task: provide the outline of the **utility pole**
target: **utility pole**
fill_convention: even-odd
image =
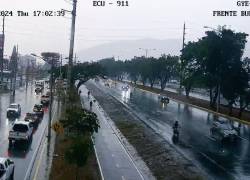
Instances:
[[[4,60],[4,48],[5,34],[5,16],[3,16],[2,31],[2,42],[1,43],[3,44],[0,44],[1,47],[2,45],[1,50],[1,55],[0,53],[1,59],[1,84],[3,88],[3,70],[4,66],[3,68]]]
[[[182,88],[183,76],[184,74],[183,73],[184,69],[183,64],[183,62],[184,64],[183,59],[181,59],[181,67],[180,72],[181,70],[180,74],[181,78],[180,76],[180,85],[179,89],[180,87],[180,93]],[[183,52],[183,51],[185,47],[185,42],[186,30],[186,26],[184,21],[183,31],[183,35],[182,48],[182,54]]]
[[[74,46],[75,30],[75,26],[76,14],[77,0],[73,0],[73,9],[72,14],[71,31],[70,45],[69,54],[69,59],[68,68],[68,72],[67,76],[68,84],[67,90],[69,91],[70,87],[71,89],[72,84],[71,79],[72,79],[72,75],[73,59]]]
[[[62,69],[61,71],[62,67],[62,55],[61,53],[60,62],[60,79],[62,76]]]
[[[48,130],[48,139],[50,142],[51,134],[51,127],[52,115],[53,99],[53,81],[54,83],[53,77],[54,61],[54,59],[51,59],[51,68],[50,81],[50,85],[49,83],[50,89],[50,100],[49,115]]]
[[[15,59],[14,60],[14,83],[13,96],[15,96],[16,82],[16,78],[18,67],[18,63],[17,65],[18,61],[18,52],[19,54],[18,49],[18,44],[17,46],[17,50],[16,51],[17,55]]]

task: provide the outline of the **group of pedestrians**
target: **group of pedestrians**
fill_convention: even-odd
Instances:
[[[92,111],[93,101],[91,100],[90,99],[90,91],[88,91],[87,94],[88,100],[90,100],[90,102],[89,103],[90,111]],[[80,91],[82,90],[79,90],[79,94],[80,96],[82,92]]]

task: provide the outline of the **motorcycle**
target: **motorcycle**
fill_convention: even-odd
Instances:
[[[178,127],[173,127],[173,134],[172,139],[174,143],[177,143],[179,139],[179,132]]]

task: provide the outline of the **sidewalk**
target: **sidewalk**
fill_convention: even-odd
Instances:
[[[139,171],[132,158],[123,145],[116,130],[110,121],[99,106],[97,102],[93,104],[92,111],[96,113],[98,117],[100,124],[100,128],[97,134],[94,135],[94,139],[96,154],[98,161],[102,177],[102,179],[113,180],[139,180],[150,179],[147,177],[143,177],[142,173]],[[85,108],[89,109],[89,101],[87,95],[88,91],[85,86],[81,86],[79,90],[81,90],[81,98],[82,104]],[[90,99],[94,99],[91,96]]]

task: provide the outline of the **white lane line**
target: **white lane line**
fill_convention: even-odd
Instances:
[[[91,136],[91,139],[93,143],[94,150],[96,157],[99,168],[100,173],[101,175],[101,179],[104,180],[103,172],[99,159],[98,154],[96,150],[96,149],[93,138]]]
[[[116,162],[116,167],[119,168],[121,166],[117,163]]]
[[[122,180],[126,180],[124,176],[120,176],[122,177]]]
[[[44,137],[46,130],[48,126],[46,126],[43,131],[41,136],[39,140],[40,144],[39,143],[35,150],[31,159],[30,163],[28,167],[25,175],[24,180],[26,180],[30,179],[32,169],[33,169],[35,159],[37,155],[38,151],[42,144],[41,143]],[[55,112],[56,111],[52,111],[54,112],[52,116],[52,120],[53,119]],[[55,109],[55,105],[56,107],[55,103],[52,108]]]
[[[132,156],[125,147],[125,145],[120,141],[122,141],[119,136],[119,134],[118,136],[115,132],[114,134],[117,138],[118,142],[121,146],[123,150],[129,159],[130,161],[133,165],[138,173],[142,180],[144,180],[144,178],[141,172],[136,165],[134,161]],[[99,111],[99,113],[107,116],[107,113],[106,115],[102,107],[100,106],[99,110],[98,108],[94,108],[97,110],[95,111]],[[110,122],[108,122],[106,118],[100,118],[104,120],[104,122],[106,121],[107,123],[113,131],[114,133],[115,131],[114,129]],[[95,103],[98,104],[100,103]]]
[[[115,155],[113,154],[110,156],[115,157]]]
[[[47,143],[44,143],[42,149],[41,153],[40,154],[40,155],[36,169],[35,174],[33,180],[36,180],[37,178],[38,172],[40,171],[38,171],[40,168],[42,157],[43,153],[45,149],[45,144]],[[54,119],[54,117],[56,112],[57,111],[53,111],[53,116],[52,114],[52,119]],[[56,108],[54,107],[53,107],[53,110]],[[47,126],[44,128],[47,129]]]

